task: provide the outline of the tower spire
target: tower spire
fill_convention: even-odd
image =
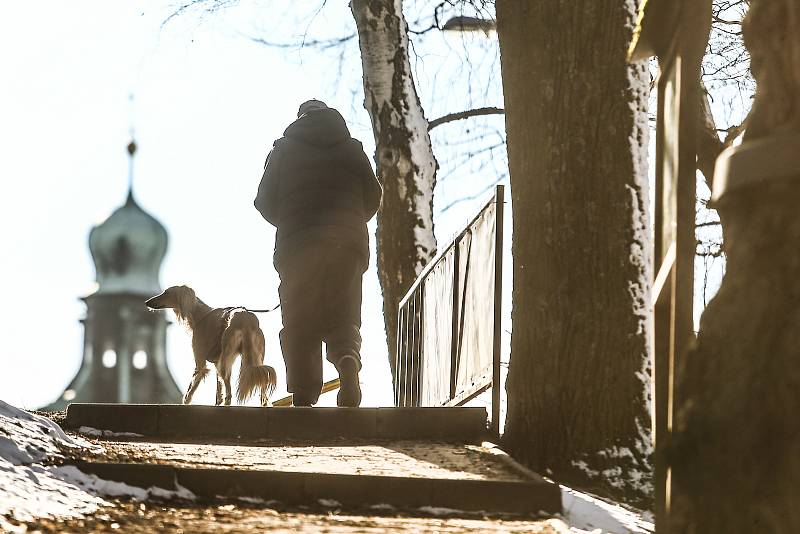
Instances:
[[[134,157],[137,147],[132,134],[131,136],[131,140],[127,147],[127,150],[129,154],[129,166],[128,189],[128,197],[127,202],[132,204],[133,200],[133,188],[134,166]]]
[[[127,147],[129,158],[128,192],[127,203],[129,204],[134,202],[133,195],[134,165],[134,157],[137,147],[135,140],[133,121],[134,93],[129,93],[129,114],[130,126],[129,130],[130,138],[131,139]]]

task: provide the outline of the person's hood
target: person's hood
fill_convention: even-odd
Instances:
[[[309,112],[301,116],[286,128],[284,136],[304,143],[322,147],[332,146],[351,140],[351,135],[341,114],[333,108],[326,108]]]

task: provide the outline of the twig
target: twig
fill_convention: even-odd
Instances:
[[[436,127],[446,123],[477,116],[500,114],[504,114],[505,113],[504,109],[495,107],[485,107],[483,108],[478,108],[455,113],[448,114],[442,117],[436,119],[429,122],[428,129],[429,131]]]

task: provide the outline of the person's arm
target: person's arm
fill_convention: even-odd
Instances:
[[[280,171],[280,153],[279,146],[276,144],[267,157],[261,181],[259,185],[257,195],[254,201],[254,205],[261,214],[263,218],[277,228],[278,220]]]
[[[368,156],[364,153],[363,149],[359,149],[360,164],[359,167],[359,173],[363,180],[364,190],[364,200],[365,218],[367,222],[376,214],[381,205],[381,202],[383,190],[381,185],[372,169]]]

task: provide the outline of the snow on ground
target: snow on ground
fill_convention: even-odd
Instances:
[[[577,491],[562,485],[561,488],[564,528],[575,534],[653,534],[655,530],[648,513],[639,513],[623,507]],[[418,510],[433,516],[448,516],[465,514],[465,512],[449,508],[425,506]],[[371,508],[377,508],[384,505],[376,505]]]
[[[81,438],[66,435],[60,427],[48,419],[23,411],[0,400],[0,531],[13,531],[17,528],[7,520],[28,521],[38,517],[63,518],[75,517],[92,512],[102,506],[112,506],[101,497],[125,497],[142,500],[152,497],[163,499],[176,498],[191,499],[195,496],[183,488],[173,492],[157,488],[141,489],[124,484],[100,479],[93,475],[87,475],[70,465],[54,465],[65,458],[65,453],[83,451],[102,452],[102,448]]]
[[[0,401],[0,489],[0,530],[12,530],[12,526],[6,522],[6,518],[24,521],[39,517],[74,517],[94,510],[107,502],[97,496],[88,493],[60,475],[59,468],[47,464],[64,458],[64,452],[69,450],[90,449],[97,451],[98,447],[85,440],[68,436],[53,422],[45,418],[31,414]]]
[[[26,465],[64,458],[62,452],[71,449],[79,450],[84,449],[102,450],[84,439],[67,436],[59,426],[50,420],[24,411],[8,404],[0,400],[0,458],[14,465]]]
[[[129,432],[115,432],[108,430],[102,430],[86,426],[81,426],[77,431],[78,434],[95,438],[141,438],[145,437],[141,434]]]
[[[0,531],[12,532],[18,529],[8,519],[25,522],[38,517],[67,518],[91,513],[102,506],[114,506],[103,498],[124,497],[142,501],[150,498],[191,500],[196,497],[187,489],[180,487],[175,492],[154,487],[144,489],[101,479],[93,475],[86,475],[71,465],[58,465],[65,457],[65,453],[89,451],[102,452],[102,448],[82,438],[69,436],[57,425],[48,419],[23,411],[0,400]],[[654,530],[652,522],[643,515],[561,485],[564,519],[574,534],[652,534]],[[435,516],[453,513],[450,509],[426,507],[420,510]],[[333,501],[321,502],[325,506],[339,505]],[[93,429],[81,429],[87,434],[94,435]]]
[[[561,489],[564,520],[570,527],[571,532],[578,534],[650,534],[655,532],[654,526],[647,514],[640,514],[623,507],[577,491],[562,485]]]

